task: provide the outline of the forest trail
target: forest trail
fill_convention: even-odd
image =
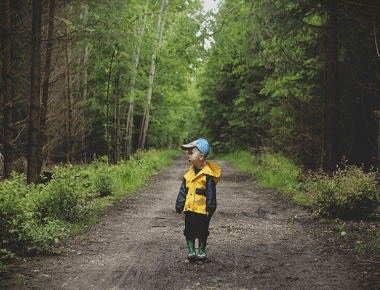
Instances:
[[[257,187],[253,177],[236,169],[227,162],[216,162],[222,167],[222,175],[217,187],[218,208],[211,221],[209,242],[207,253],[209,260],[205,263],[188,263],[185,258],[187,253],[185,241],[183,234],[184,216],[176,213],[174,205],[183,176],[189,165],[184,154],[169,169],[163,170],[150,179],[147,186],[107,211],[97,226],[65,246],[62,254],[51,256],[42,256],[27,260],[21,266],[20,276],[30,281],[26,284],[20,285],[15,289],[81,289],[215,289],[319,289],[378,289],[380,278],[374,269],[375,265],[366,263],[345,252],[329,240],[335,233],[326,225],[322,225],[310,218],[307,212],[276,197],[277,193]]]

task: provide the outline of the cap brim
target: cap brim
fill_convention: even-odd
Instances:
[[[184,150],[188,150],[188,149],[196,147],[195,145],[191,144],[183,144],[185,145],[181,145],[181,149]]]

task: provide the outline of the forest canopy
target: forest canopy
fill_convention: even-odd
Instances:
[[[212,136],[212,140],[219,151],[242,150],[281,152],[294,160],[298,160],[307,168],[333,171],[343,158],[356,165],[379,166],[379,46],[380,6],[378,1],[366,0],[362,1],[334,0],[323,1],[261,0],[235,1],[223,1],[212,28],[214,40],[204,73],[200,79],[202,106],[205,110],[202,123],[206,135]]]
[[[109,161],[116,164],[122,159],[127,160],[134,151],[150,148],[177,148],[180,143],[200,137],[208,138],[216,154],[240,150],[280,152],[310,168],[332,170],[344,157],[352,164],[379,165],[379,51],[378,44],[380,5],[376,0],[320,0],[314,1],[276,0],[228,0],[219,2],[219,11],[204,12],[201,0],[120,1],[52,0],[2,0],[0,9],[1,29],[1,99],[3,111],[0,115],[1,133],[0,150],[3,157],[3,177],[10,177],[13,170],[27,173],[29,183],[36,181],[44,167],[57,163],[87,163],[97,156],[108,156]]]
[[[27,172],[29,182],[35,181],[44,166],[60,162],[78,163],[91,161],[94,155],[107,155],[112,163],[118,163],[121,158],[128,159],[133,151],[149,148],[166,148],[175,147],[189,134],[190,120],[194,120],[195,109],[192,95],[197,95],[194,84],[195,74],[204,53],[203,42],[205,37],[201,25],[205,18],[200,1],[110,1],[54,0],[13,1],[5,0],[1,2],[1,65],[2,69],[1,96],[4,111],[1,115],[1,152],[4,157],[4,177],[9,177],[13,170]]]

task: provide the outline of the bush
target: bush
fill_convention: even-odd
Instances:
[[[54,220],[50,218],[44,218],[42,223],[36,222],[26,223],[24,229],[28,234],[33,242],[31,244],[38,246],[39,248],[43,248],[51,246],[58,243],[66,237],[69,232],[69,224],[57,219]]]
[[[76,168],[71,165],[67,165],[66,167],[57,167],[54,173],[52,180],[46,185],[42,187],[35,199],[35,211],[41,223],[47,220],[60,220],[74,222],[81,219],[87,209],[84,194],[83,196],[84,183],[80,173],[78,173]]]
[[[106,155],[95,160],[95,165],[96,169],[94,174],[93,183],[93,189],[102,196],[106,196],[110,195],[114,192],[114,188],[113,175],[111,174],[110,167],[108,163],[108,158]]]
[[[109,166],[107,157],[99,157],[93,164],[78,166],[66,165],[62,167],[56,167],[50,181],[39,185],[26,185],[26,176],[15,174],[12,178],[0,182],[0,263],[17,253],[21,253],[29,249],[44,248],[58,243],[68,235],[79,231],[84,224],[95,221],[95,213],[132,192],[143,185],[148,175],[154,174],[156,170],[164,167],[173,161],[172,156],[181,154],[181,150],[170,150],[162,151],[150,150],[134,154],[128,162],[122,160],[119,165]],[[98,194],[106,197],[99,198]]]
[[[369,217],[374,214],[379,206],[379,194],[375,172],[365,173],[363,169],[355,166],[346,166],[342,169],[339,169],[330,176],[322,172],[308,176],[307,187],[313,197],[314,196],[316,207],[314,211],[314,216],[334,218],[350,218],[354,219],[358,218]]]
[[[25,175],[14,174],[12,178],[4,181],[0,183],[0,250],[5,246],[10,246],[13,248],[22,248],[27,240],[27,236],[22,225],[32,216],[31,209],[31,203],[26,197],[28,192],[33,190],[33,188],[29,186],[25,186]]]

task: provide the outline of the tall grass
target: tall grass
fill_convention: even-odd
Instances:
[[[218,155],[213,158],[216,159],[227,161],[232,164],[236,166],[239,170],[246,172],[253,173],[255,173],[257,168],[256,159],[256,157],[247,151],[238,151],[228,154]]]
[[[301,194],[300,188],[302,184],[301,181],[301,177],[302,169],[289,159],[280,154],[273,154],[267,153],[259,155],[253,155],[246,151],[240,151],[225,155],[220,155],[215,158],[227,161],[236,166],[240,170],[254,174],[258,181],[259,185],[270,188],[278,189],[287,195],[293,198],[298,202],[309,203],[309,199],[305,195]]]

